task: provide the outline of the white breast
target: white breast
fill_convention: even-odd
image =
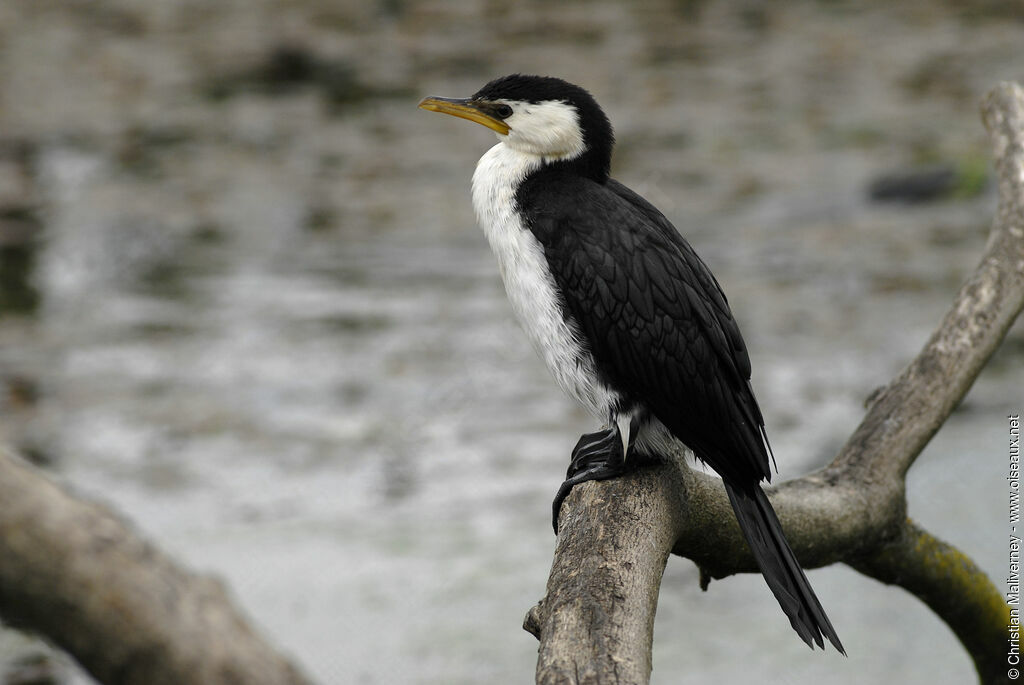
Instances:
[[[498,143],[480,159],[474,174],[472,186],[473,202],[478,221],[496,257],[507,294],[517,318],[533,345],[562,389],[602,421],[607,421],[617,398],[598,378],[593,358],[581,345],[579,333],[563,319],[556,288],[541,245],[529,229],[523,226],[515,209],[515,190],[523,179],[543,162],[541,157],[515,150],[503,143]]]

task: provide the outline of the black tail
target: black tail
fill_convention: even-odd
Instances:
[[[824,649],[822,636],[826,637],[840,653],[846,655],[843,647],[783,533],[779,520],[763,490],[756,484],[752,490],[739,489],[726,481],[725,486],[742,532],[769,587],[779,602],[794,629],[805,642],[813,648],[812,641]]]

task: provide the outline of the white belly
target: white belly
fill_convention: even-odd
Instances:
[[[581,345],[579,333],[564,320],[555,284],[551,276],[542,247],[530,230],[523,226],[515,212],[515,190],[523,179],[542,163],[539,157],[514,150],[500,142],[480,159],[473,177],[473,202],[478,221],[496,257],[507,294],[520,325],[562,389],[602,421],[607,421],[617,398],[598,378],[593,358]]]

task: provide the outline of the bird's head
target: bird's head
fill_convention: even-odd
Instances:
[[[584,175],[603,182],[608,177],[612,147],[614,142],[612,128],[606,116],[592,96],[583,88],[554,77],[513,74],[493,80],[470,97],[462,99],[427,97],[420,102],[419,107],[460,117],[483,125],[495,131],[501,142],[523,153],[542,157],[546,163],[567,163]]]

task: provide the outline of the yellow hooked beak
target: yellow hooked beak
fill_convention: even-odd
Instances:
[[[465,119],[481,124],[503,135],[508,135],[510,128],[505,122],[486,113],[470,99],[459,99],[435,97],[425,97],[417,107],[430,111],[439,112]]]

